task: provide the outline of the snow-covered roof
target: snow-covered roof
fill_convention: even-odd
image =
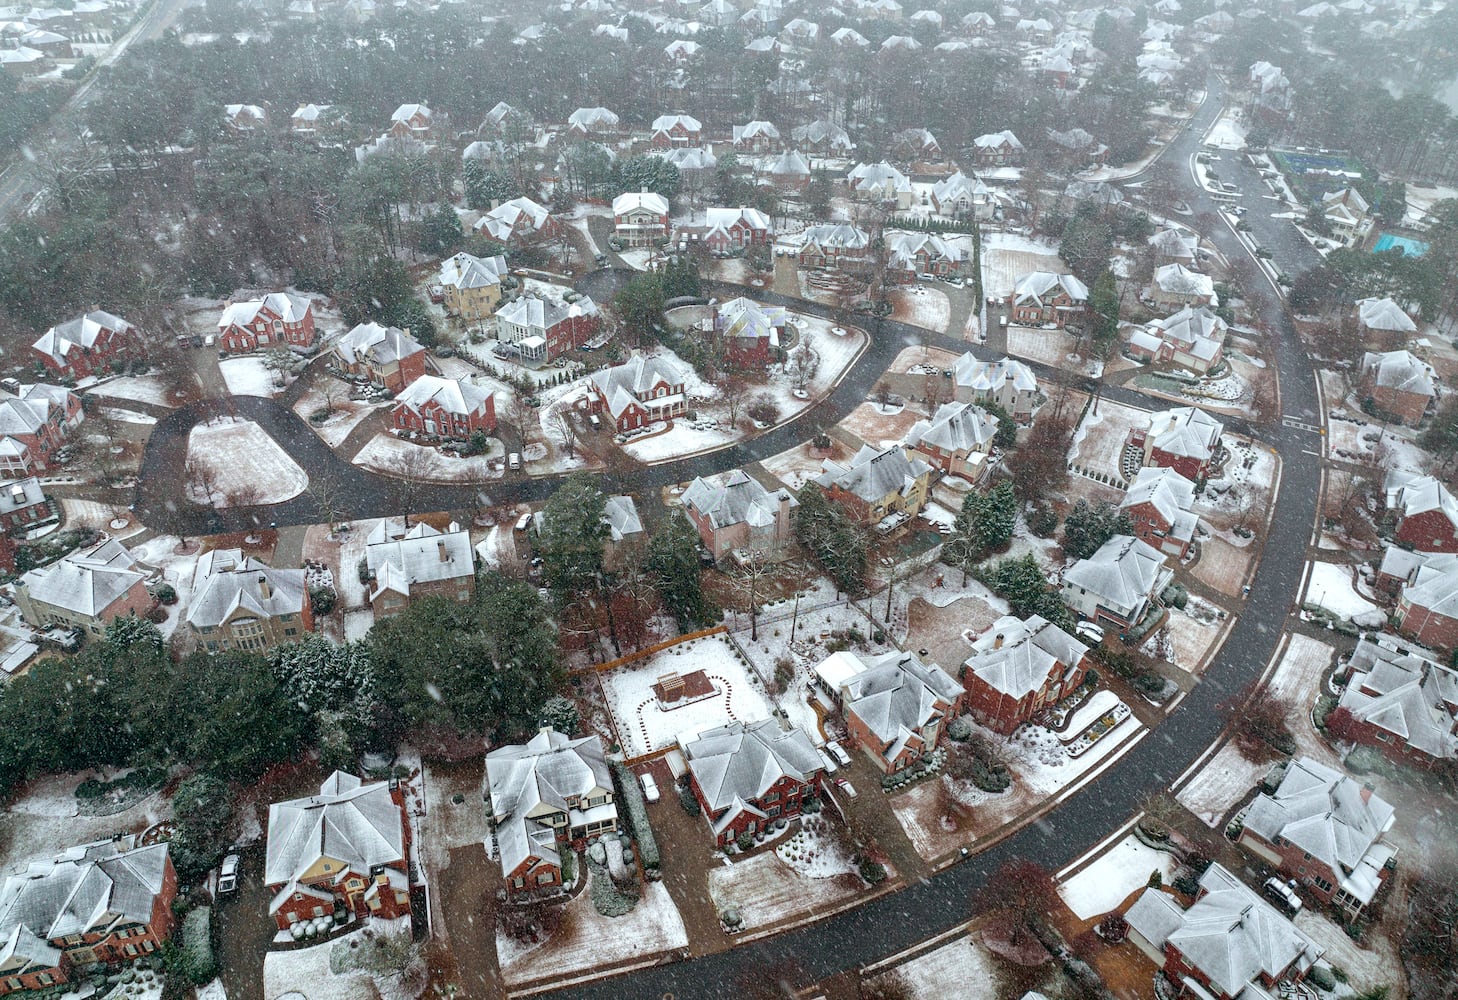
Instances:
[[[1224,425],[1203,410],[1193,407],[1177,407],[1151,415],[1147,438],[1153,447],[1167,454],[1205,461],[1212,457],[1218,448]]]
[[[866,231],[848,223],[813,225],[804,231],[804,246],[832,247],[847,250],[866,249],[871,239]]]
[[[1062,274],[1044,271],[1033,271],[1022,275],[1016,280],[1013,295],[1015,305],[1030,302],[1041,305],[1044,298],[1055,295],[1061,291],[1075,302],[1086,302],[1089,297],[1089,290],[1083,282],[1072,274]]]
[[[776,523],[782,504],[788,504],[788,510],[798,506],[798,502],[787,488],[782,487],[772,492],[741,470],[736,469],[729,473],[723,483],[716,483],[698,476],[684,493],[682,499],[684,506],[695,510],[708,519],[711,526],[716,530],[739,523],[747,523],[752,527],[764,527]]]
[[[34,349],[62,365],[66,364],[68,356],[75,351],[85,351],[94,348],[99,340],[110,334],[129,334],[135,327],[120,317],[105,311],[93,310],[83,315],[52,327],[33,343]]]
[[[440,285],[456,287],[463,290],[497,285],[508,270],[505,256],[477,257],[464,252],[459,252],[441,262],[438,279]]]
[[[1458,502],[1443,482],[1431,475],[1408,478],[1408,479],[1395,485],[1389,481],[1387,492],[1387,505],[1389,509],[1399,511],[1404,519],[1432,511],[1440,512],[1449,522],[1458,527]]]
[[[791,138],[795,143],[816,146],[825,145],[845,151],[853,149],[854,145],[845,129],[829,120],[820,119],[792,129]],[[859,37],[852,29],[841,29],[831,37],[836,38],[843,30]],[[869,44],[862,37],[860,43]]]
[[[308,596],[304,569],[276,569],[253,557],[245,557],[239,548],[211,550],[200,557],[194,571],[193,596],[187,612],[187,622],[196,629],[215,628],[231,620],[237,612],[266,619],[287,614],[302,614]]]
[[[533,230],[539,230],[546,226],[550,218],[550,212],[544,207],[529,198],[519,197],[504,202],[482,216],[476,224],[475,228],[486,232],[491,238],[503,243],[510,239],[520,222],[524,219]]]
[[[777,142],[780,138],[780,133],[777,127],[768,121],[754,120],[744,125],[734,125],[732,131],[732,140],[735,145],[761,138]]]
[[[615,543],[623,542],[631,536],[643,533],[643,527],[633,497],[629,495],[615,495],[606,498],[603,519],[608,527],[610,540]]]
[[[1360,641],[1350,660],[1351,675],[1338,703],[1356,719],[1395,735],[1408,746],[1436,758],[1458,758],[1458,672],[1398,643],[1395,637],[1369,634]]]
[[[658,193],[646,191],[626,192],[615,197],[612,205],[613,215],[618,216],[634,211],[646,211],[656,215],[666,215],[670,212],[668,200]]]
[[[1148,504],[1154,508],[1163,522],[1170,527],[1168,533],[1179,540],[1191,540],[1198,525],[1198,516],[1193,513],[1195,484],[1174,469],[1149,466],[1141,468],[1118,506],[1122,511]]]
[[[931,467],[904,446],[896,445],[881,451],[865,444],[846,465],[826,459],[822,473],[813,481],[825,488],[837,487],[868,503],[877,503],[894,494],[904,495],[912,490],[918,480],[930,472]]]
[[[1024,620],[1008,615],[999,619],[973,643],[973,652],[965,662],[965,667],[996,691],[1017,700],[1042,688],[1052,677],[1061,680],[1074,672],[1088,652],[1086,645],[1059,627],[1036,614]]]
[[[391,122],[407,123],[413,119],[418,117],[428,122],[432,117],[432,112],[426,105],[417,103],[401,104],[391,115]]]
[[[1363,355],[1361,370],[1364,378],[1372,378],[1377,386],[1400,392],[1418,394],[1431,398],[1437,395],[1434,369],[1406,349],[1387,352],[1367,352]]]
[[[404,388],[395,398],[395,405],[418,411],[429,403],[434,403],[446,412],[459,417],[466,417],[481,411],[494,394],[490,389],[472,383],[457,379],[426,374],[420,376]]]
[[[594,372],[590,378],[595,389],[605,401],[610,413],[616,418],[630,405],[644,399],[657,384],[661,383],[671,388],[685,386],[689,374],[676,363],[665,356],[647,356],[637,355],[625,363]]]
[[[359,324],[333,343],[332,351],[348,365],[363,363],[377,365],[389,365],[424,351],[424,347],[406,332],[398,328],[382,326],[374,321]]]
[[[264,884],[290,888],[328,859],[341,865],[338,878],[350,873],[368,876],[376,866],[396,865],[406,860],[402,807],[393,799],[387,782],[363,783],[359,777],[337,770],[322,783],[317,794],[269,805]],[[287,895],[279,893],[271,910]]]
[[[810,783],[824,766],[807,733],[797,727],[784,728],[776,717],[754,722],[734,721],[679,739],[680,746],[694,780],[713,814],[730,807],[737,801],[745,803],[758,799],[783,778],[788,777],[799,783]]]
[[[1154,273],[1154,282],[1164,292],[1178,295],[1204,298],[1212,305],[1218,305],[1213,280],[1210,276],[1190,269],[1177,261],[1157,268]]]
[[[290,324],[303,322],[311,311],[312,303],[307,297],[289,292],[272,292],[259,299],[231,303],[224,310],[217,324],[221,331],[235,325],[245,327],[253,323],[261,312]]]
[[[660,115],[651,123],[651,130],[656,134],[661,132],[666,133],[676,128],[692,133],[701,132],[702,126],[699,120],[691,116],[682,114]]]
[[[966,388],[977,394],[997,394],[1006,384],[1011,384],[1016,392],[1023,393],[1037,392],[1037,377],[1025,363],[1009,357],[985,362],[968,352],[957,359],[954,365],[955,381],[958,387]]]
[[[1115,535],[1103,544],[1093,555],[1075,562],[1064,571],[1064,588],[1076,587],[1099,597],[1114,609],[1135,608],[1166,585],[1173,572],[1166,564],[1165,556],[1143,541],[1128,535]]]
[[[90,618],[98,618],[137,583],[145,579],[128,550],[114,539],[107,539],[68,554],[50,565],[30,570],[18,580],[32,600]]]
[[[444,533],[423,522],[416,523],[402,536],[391,537],[392,532],[381,531],[389,522],[384,522],[371,534],[366,547],[367,568],[377,577],[371,600],[388,588],[408,595],[412,586],[418,583],[473,577],[475,568],[469,533],[454,524]]]
[[[531,855],[559,865],[554,829],[543,821],[550,814],[567,814],[570,825],[582,825],[580,818],[586,806],[586,799],[594,792],[611,796],[613,785],[600,736],[572,738],[546,727],[524,744],[502,746],[486,754],[485,778],[503,871],[511,872]],[[616,806],[608,802],[604,816],[617,817]]]
[[[1023,148],[1023,144],[1011,130],[1003,130],[998,132],[982,134],[976,137],[973,141],[975,147],[979,149],[996,149],[1005,145],[1015,150]]]
[[[499,323],[508,323],[538,331],[537,335],[544,336],[546,332],[566,320],[583,316],[596,316],[599,309],[590,297],[584,296],[571,303],[549,300],[534,294],[526,294],[500,307],[496,315]]]
[[[798,150],[787,150],[774,160],[769,169],[770,175],[781,175],[808,176],[811,172],[809,161]]]
[[[873,164],[861,163],[852,168],[847,176],[848,185],[854,190],[877,191],[891,193],[910,189],[910,180],[899,170],[885,161]]]
[[[1390,297],[1372,297],[1358,300],[1357,305],[1358,316],[1361,324],[1371,330],[1388,331],[1406,334],[1416,332],[1416,325],[1409,315]]]
[[[130,837],[119,840],[105,840],[74,847],[50,860],[30,862],[24,869],[7,877],[0,889],[0,942],[10,952],[33,960],[41,957],[36,942],[105,930],[120,922],[151,925],[156,898],[164,891],[168,866],[168,847],[166,843],[134,848]]]
[[[851,653],[835,654],[855,661],[860,669],[852,671],[835,671],[841,676],[833,688],[841,698],[845,711],[858,717],[877,738],[886,743],[893,743],[903,731],[918,732],[939,713],[958,700],[963,693],[963,687],[937,664],[924,662],[914,653],[893,651],[867,661]],[[820,674],[817,667],[817,675],[824,679],[834,675],[830,672]]]
[[[948,453],[988,451],[998,429],[998,419],[972,403],[950,402],[941,405],[930,420],[918,420],[904,437],[904,445],[913,449],[923,446],[939,449]]]

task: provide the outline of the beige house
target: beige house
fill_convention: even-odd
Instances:
[[[442,292],[444,306],[448,314],[469,320],[486,318],[494,312],[501,299],[501,278],[507,271],[506,258],[501,255],[485,258],[477,257],[464,252],[459,252],[441,263],[438,279]]]
[[[304,569],[276,569],[235,549],[210,550],[199,558],[193,579],[193,597],[185,620],[201,646],[209,652],[232,650],[263,650],[301,639],[313,626],[312,609]]]

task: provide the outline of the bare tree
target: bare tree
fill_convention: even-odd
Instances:
[[[572,419],[572,415],[568,407],[560,407],[553,410],[549,417],[549,426],[555,438],[567,452],[569,458],[575,458],[575,450],[578,439],[578,430]]]
[[[206,504],[216,507],[215,493],[218,487],[218,472],[211,462],[198,456],[190,456],[184,466],[184,478],[197,495],[201,495]]]
[[[511,401],[505,408],[505,422],[518,434],[523,450],[530,440],[532,427],[537,421],[536,410],[526,403],[526,395],[520,388],[512,393]]]
[[[257,483],[248,482],[238,484],[227,491],[225,498],[228,506],[236,508],[257,506],[261,502],[263,495],[261,487]]]
[[[310,475],[307,491],[318,507],[320,513],[327,521],[332,533],[342,513],[344,494],[343,486],[331,472],[321,471]]]
[[[417,512],[426,491],[430,486],[433,467],[433,458],[431,450],[423,447],[412,447],[400,455],[391,463],[389,472],[398,482],[397,495],[402,512],[404,527],[409,528],[411,514]]]
[[[344,395],[344,385],[340,380],[329,374],[323,373],[318,379],[316,387],[324,401],[325,414],[326,418],[333,415],[336,405]]]
[[[751,641],[757,641],[757,626],[759,606],[766,579],[770,574],[773,566],[768,553],[758,548],[735,554],[730,575],[735,591],[747,601],[751,623]]]

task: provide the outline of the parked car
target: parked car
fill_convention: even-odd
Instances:
[[[237,853],[227,855],[221,864],[217,886],[218,894],[227,894],[236,891],[240,857]]]
[[[649,803],[655,803],[659,801],[660,795],[655,779],[651,773],[643,772],[639,777],[645,798]]]
[[[1104,641],[1105,633],[1102,627],[1092,622],[1082,621],[1077,624],[1075,631],[1078,637],[1096,646]]]
[[[844,791],[848,798],[855,798],[858,794],[853,785],[845,777],[835,778],[835,784]]]
[[[1297,884],[1294,879],[1288,883],[1273,877],[1266,880],[1263,889],[1268,898],[1283,908],[1289,916],[1294,917],[1303,907],[1302,901],[1295,890]]]
[[[834,774],[840,769],[831,755],[823,748],[819,748],[818,754],[823,763],[826,774]]]
[[[606,254],[600,253],[595,255],[594,262],[599,266],[606,266],[610,260]]]
[[[830,752],[838,763],[843,767],[849,767],[851,764],[851,759],[839,742],[835,740],[831,740],[826,743],[826,747]]]

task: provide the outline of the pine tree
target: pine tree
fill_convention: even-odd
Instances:
[[[680,631],[685,632],[711,621],[716,615],[702,588],[697,535],[684,518],[672,517],[657,528],[649,542],[645,567],[664,607],[672,614]]]
[[[578,473],[565,480],[544,506],[537,549],[543,561],[543,571],[548,584],[560,597],[595,590],[601,582],[604,550],[609,530],[603,518],[606,499],[588,474]]]

